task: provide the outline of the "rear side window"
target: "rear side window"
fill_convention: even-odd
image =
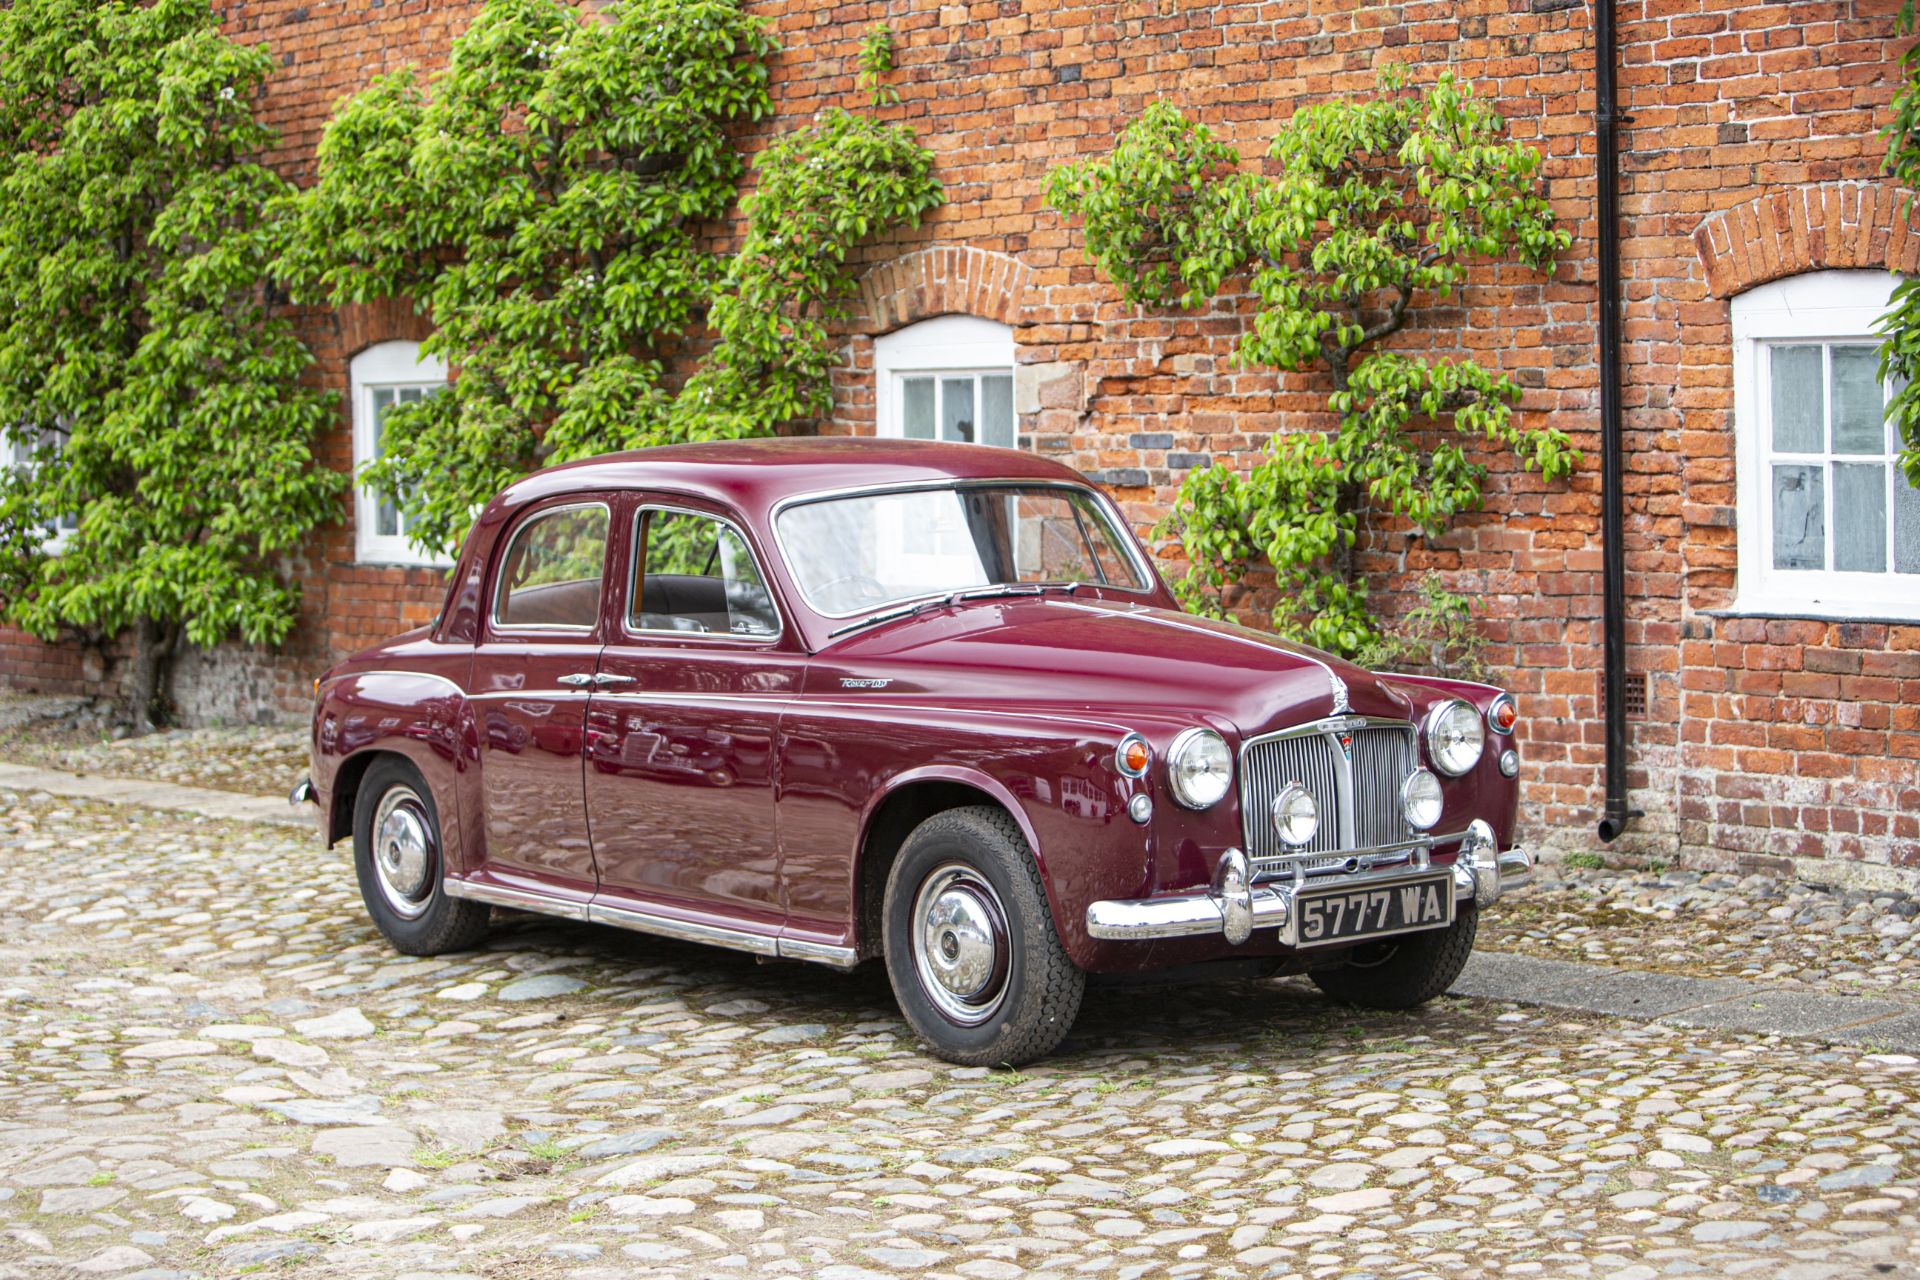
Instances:
[[[610,512],[603,504],[585,504],[552,509],[532,516],[516,530],[503,564],[496,592],[494,619],[496,627],[548,630],[593,631],[599,620]]]
[[[726,634],[754,639],[777,636],[781,623],[764,579],[743,537],[723,520],[695,513],[666,510],[643,511],[643,555],[636,589],[630,593],[629,627],[634,630]]]

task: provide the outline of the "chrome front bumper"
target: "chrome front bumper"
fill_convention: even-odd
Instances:
[[[1341,890],[1386,889],[1430,878],[1429,846],[1420,845],[1409,864],[1384,870],[1308,878],[1298,872],[1292,880],[1253,885],[1244,853],[1236,848],[1221,854],[1211,889],[1146,899],[1096,901],[1088,906],[1085,919],[1089,935],[1102,940],[1141,940],[1221,934],[1233,945],[1244,943],[1256,929],[1277,928],[1282,945],[1297,946],[1295,899],[1303,889],[1339,886]],[[1534,859],[1521,847],[1499,851],[1493,831],[1484,821],[1474,820],[1462,839],[1459,856],[1452,869],[1456,901],[1472,899],[1481,910],[1491,906],[1500,896],[1531,881]]]

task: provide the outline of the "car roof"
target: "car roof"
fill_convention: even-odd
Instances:
[[[649,489],[702,498],[760,515],[787,498],[860,488],[935,483],[945,480],[1002,480],[1087,483],[1084,477],[1063,464],[1017,450],[949,442],[846,436],[769,438],[664,446],[596,457],[547,469],[516,482],[502,497],[513,506],[557,495],[608,489]]]

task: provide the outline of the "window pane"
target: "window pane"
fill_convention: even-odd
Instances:
[[[1094,581],[1136,590],[1146,587],[1125,552],[1124,534],[1116,530],[1092,495],[1068,489],[990,486],[861,495],[803,504],[781,513],[778,523],[786,561],[808,603],[823,614],[844,616],[916,597],[1024,581]]]
[[[644,571],[630,611],[630,624],[637,630],[769,636],[779,631],[778,618],[769,593],[744,542],[729,526],[713,518],[685,512],[652,512],[646,527]]]
[[[1840,571],[1885,572],[1886,514],[1886,467],[1881,464],[1836,463],[1834,467],[1834,568]]]
[[[981,443],[1010,449],[1015,443],[1015,426],[1012,402],[1013,379],[1011,375],[984,375],[980,381],[981,404],[980,409],[981,430],[979,437]]]
[[[1773,428],[1773,447],[1776,452],[1819,453],[1824,451],[1824,432],[1822,418],[1822,349],[1815,344],[1771,347],[1771,404]]]
[[[1833,452],[1840,454],[1883,454],[1887,451],[1883,393],[1878,374],[1878,354],[1874,345],[1834,345],[1831,349],[1832,375],[1832,414]],[[1836,499],[1842,495],[1836,480]]]
[[[1825,524],[1823,467],[1804,465],[1775,465],[1772,472],[1774,565],[1778,569],[1817,570],[1825,568]]]
[[[902,433],[906,438],[933,439],[935,434],[935,395],[934,380],[928,376],[902,379]]]
[[[1920,574],[1920,489],[1915,489],[1896,464],[1893,479],[1893,487],[1895,495],[1894,566],[1896,572],[1906,574]]]
[[[499,622],[510,625],[592,629],[598,622],[609,513],[603,506],[564,509],[531,518],[516,534],[501,577],[495,615]]]
[[[962,378],[943,378],[941,390],[941,440],[971,442],[976,440],[976,419],[974,399],[974,379],[970,376]]]

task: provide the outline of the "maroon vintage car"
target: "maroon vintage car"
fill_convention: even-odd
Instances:
[[[328,843],[350,836],[368,912],[396,949],[417,955],[473,946],[497,905],[835,966],[882,958],[907,1019],[937,1054],[962,1063],[1016,1063],[1050,1052],[1073,1022],[1087,975],[1225,963],[1230,972],[1306,972],[1332,996],[1370,1007],[1409,1007],[1445,991],[1470,953],[1478,910],[1530,875],[1530,858],[1512,845],[1518,774],[1512,697],[1486,685],[1370,672],[1260,633],[1182,613],[1110,500],[1070,469],[1020,452],[932,442],[801,439],[664,448],[560,467],[527,477],[487,505],[468,539],[434,623],[340,663],[318,685],[310,798]]]

